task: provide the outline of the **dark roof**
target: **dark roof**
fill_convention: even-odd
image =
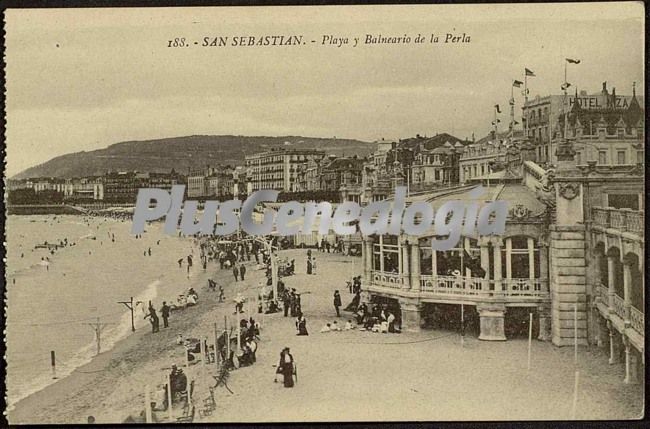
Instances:
[[[360,170],[363,168],[364,160],[360,158],[336,158],[330,162],[330,163],[323,167],[323,171],[330,170],[347,170],[351,169],[356,170]]]

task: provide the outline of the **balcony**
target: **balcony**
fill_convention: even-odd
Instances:
[[[610,313],[616,316],[621,320],[618,322],[622,327],[622,323],[626,320],[626,306],[624,298],[621,297],[615,294],[612,301],[613,306],[609,308],[609,289],[605,286],[601,284],[595,290],[595,297],[597,298],[599,305],[597,306],[604,318],[609,318]],[[630,307],[629,317],[630,327],[644,338],[645,327],[644,312],[631,305]]]
[[[420,293],[423,298],[430,298],[444,300],[474,301],[486,298],[495,297],[508,299],[518,302],[529,300],[537,301],[549,298],[547,280],[523,278],[517,279],[488,280],[474,277],[420,275]],[[395,273],[387,273],[372,271],[373,288],[378,289],[386,288],[394,291],[408,287],[409,282],[408,275],[402,275]],[[410,292],[414,291],[406,289]]]
[[[619,209],[611,208],[593,207],[592,214],[594,225],[606,228],[610,228],[619,230],[622,232],[631,232],[639,235],[643,235],[644,221],[644,211],[636,211],[629,209]]]

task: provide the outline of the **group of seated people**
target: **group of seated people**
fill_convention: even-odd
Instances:
[[[352,320],[348,320],[342,329],[338,324],[336,320],[331,323],[326,323],[326,325],[322,327],[320,331],[321,333],[332,332],[340,331],[345,330],[350,330],[355,329],[355,327],[352,323]]]
[[[218,340],[217,346],[221,360],[229,362],[228,365],[236,367],[252,365],[256,360],[257,343],[255,339],[259,339],[259,326],[252,317],[248,320],[241,318],[239,330],[240,340],[239,338],[240,349],[237,351],[237,342],[232,339],[225,330]],[[230,356],[226,356],[228,351],[227,342],[230,338]]]
[[[237,356],[240,366],[245,366],[252,365],[256,360],[256,355],[257,345],[255,338],[259,339],[259,326],[251,316],[249,320],[243,319],[240,320],[240,339],[241,349]]]
[[[172,306],[172,309],[177,309],[195,305],[198,303],[198,294],[193,288],[189,288],[188,292],[185,294],[179,294],[176,305]]]
[[[368,330],[373,332],[390,333],[397,333],[401,331],[396,326],[397,319],[395,315],[396,312],[389,310],[387,305],[375,304],[370,312],[366,303],[362,303],[358,308],[355,314],[357,324],[362,326],[361,330]]]

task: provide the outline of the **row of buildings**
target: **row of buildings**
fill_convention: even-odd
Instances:
[[[167,173],[153,173],[129,171],[109,172],[102,176],[67,179],[53,178],[37,178],[8,182],[8,190],[31,188],[37,194],[44,191],[59,191],[66,200],[134,203],[139,187],[171,188],[174,184],[186,184],[187,198],[196,199],[242,197],[260,189],[273,189],[305,199],[326,195],[331,202],[354,201],[364,204],[387,198],[397,184],[406,185],[410,193],[433,188],[458,186],[479,178],[512,174],[503,167],[525,152],[525,161],[532,161],[543,168],[551,168],[557,164],[557,144],[564,138],[574,138],[577,166],[595,163],[600,166],[633,165],[644,162],[643,99],[637,98],[634,86],[631,95],[619,96],[604,83],[600,91],[590,95],[583,91],[570,95],[537,96],[525,103],[522,109],[523,129],[498,132],[496,127],[484,138],[461,139],[447,133],[440,133],[430,137],[420,136],[395,141],[379,139],[374,153],[366,157],[351,156],[337,157],[319,150],[281,147],[245,156],[244,166],[207,166],[181,174],[173,170]]]

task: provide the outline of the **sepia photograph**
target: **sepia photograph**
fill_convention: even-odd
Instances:
[[[9,425],[98,424],[553,421],[622,421],[623,427],[645,417],[645,4],[641,2],[585,2],[577,3],[500,3],[393,5],[8,8],[4,10],[5,111],[4,214],[4,417]]]

